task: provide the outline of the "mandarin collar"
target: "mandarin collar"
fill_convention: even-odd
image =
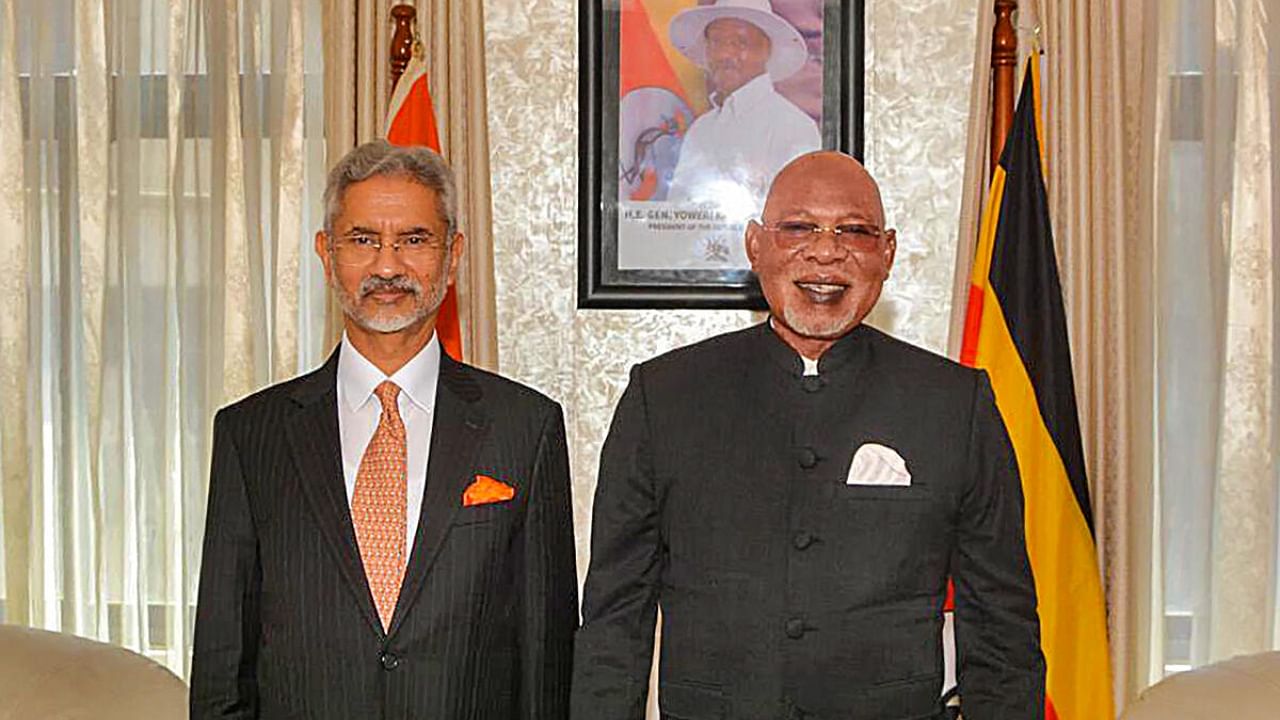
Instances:
[[[869,340],[873,331],[863,323],[859,323],[824,352],[818,360],[818,377],[836,372],[845,367],[857,367],[865,358],[870,349]],[[772,362],[786,372],[798,378],[803,376],[804,368],[800,354],[787,344],[773,328],[771,317],[759,326],[759,334],[763,336],[765,351]]]

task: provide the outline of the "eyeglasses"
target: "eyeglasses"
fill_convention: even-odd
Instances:
[[[378,234],[354,232],[335,238],[333,245],[335,261],[340,265],[361,266],[373,263],[378,257],[386,243]],[[411,264],[420,263],[430,259],[435,253],[447,244],[443,238],[431,232],[417,232],[398,236],[389,244],[405,263]]]
[[[800,249],[817,240],[822,234],[830,232],[837,244],[848,249],[858,251],[869,251],[878,250],[887,233],[883,230],[872,226],[853,223],[841,224],[829,227],[806,221],[787,220],[771,225],[762,223],[763,228],[773,233],[779,245],[787,249]]]

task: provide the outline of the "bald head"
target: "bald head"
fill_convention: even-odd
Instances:
[[[855,208],[871,214],[868,218],[878,227],[883,228],[885,223],[884,210],[878,185],[863,165],[856,159],[844,153],[830,150],[821,150],[802,155],[791,161],[775,176],[766,200],[763,216],[766,220],[793,213],[799,209],[812,206],[834,206]]]
[[[879,190],[873,178],[859,162],[844,153],[823,151],[802,155],[784,167],[773,181],[760,222],[750,222],[746,235],[746,251],[773,317],[775,331],[800,354],[815,359],[860,323],[875,304],[892,264],[896,246],[895,231],[887,229]]]

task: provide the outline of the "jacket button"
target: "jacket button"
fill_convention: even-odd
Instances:
[[[806,447],[800,449],[798,453],[798,461],[800,466],[805,469],[810,469],[816,466],[818,459],[816,452],[811,448]]]
[[[793,538],[793,546],[798,550],[804,550],[814,543],[815,538],[811,533],[804,531],[800,531],[795,534]]]
[[[792,639],[800,639],[805,633],[807,628],[803,620],[799,618],[792,618],[787,621],[785,625],[785,631],[787,636]]]
[[[400,663],[400,659],[394,654],[389,652],[385,652],[380,655],[380,662],[383,668],[388,671],[396,670]]]
[[[821,390],[825,383],[821,377],[816,375],[808,375],[802,377],[801,384],[803,390],[808,393],[815,393]]]

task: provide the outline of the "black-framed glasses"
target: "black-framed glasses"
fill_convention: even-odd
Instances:
[[[773,234],[780,246],[789,249],[798,249],[816,241],[824,233],[831,233],[836,243],[853,250],[862,251],[878,250],[887,234],[885,230],[869,225],[854,223],[845,223],[832,226],[825,226],[807,221],[786,220],[773,224],[761,223],[762,227]]]
[[[334,238],[333,248],[335,261],[340,265],[361,266],[373,263],[378,257],[384,246],[389,245],[401,258],[404,262],[412,264],[430,259],[435,253],[446,245],[446,240],[431,232],[415,232],[397,236],[388,243],[375,233],[354,232]]]

